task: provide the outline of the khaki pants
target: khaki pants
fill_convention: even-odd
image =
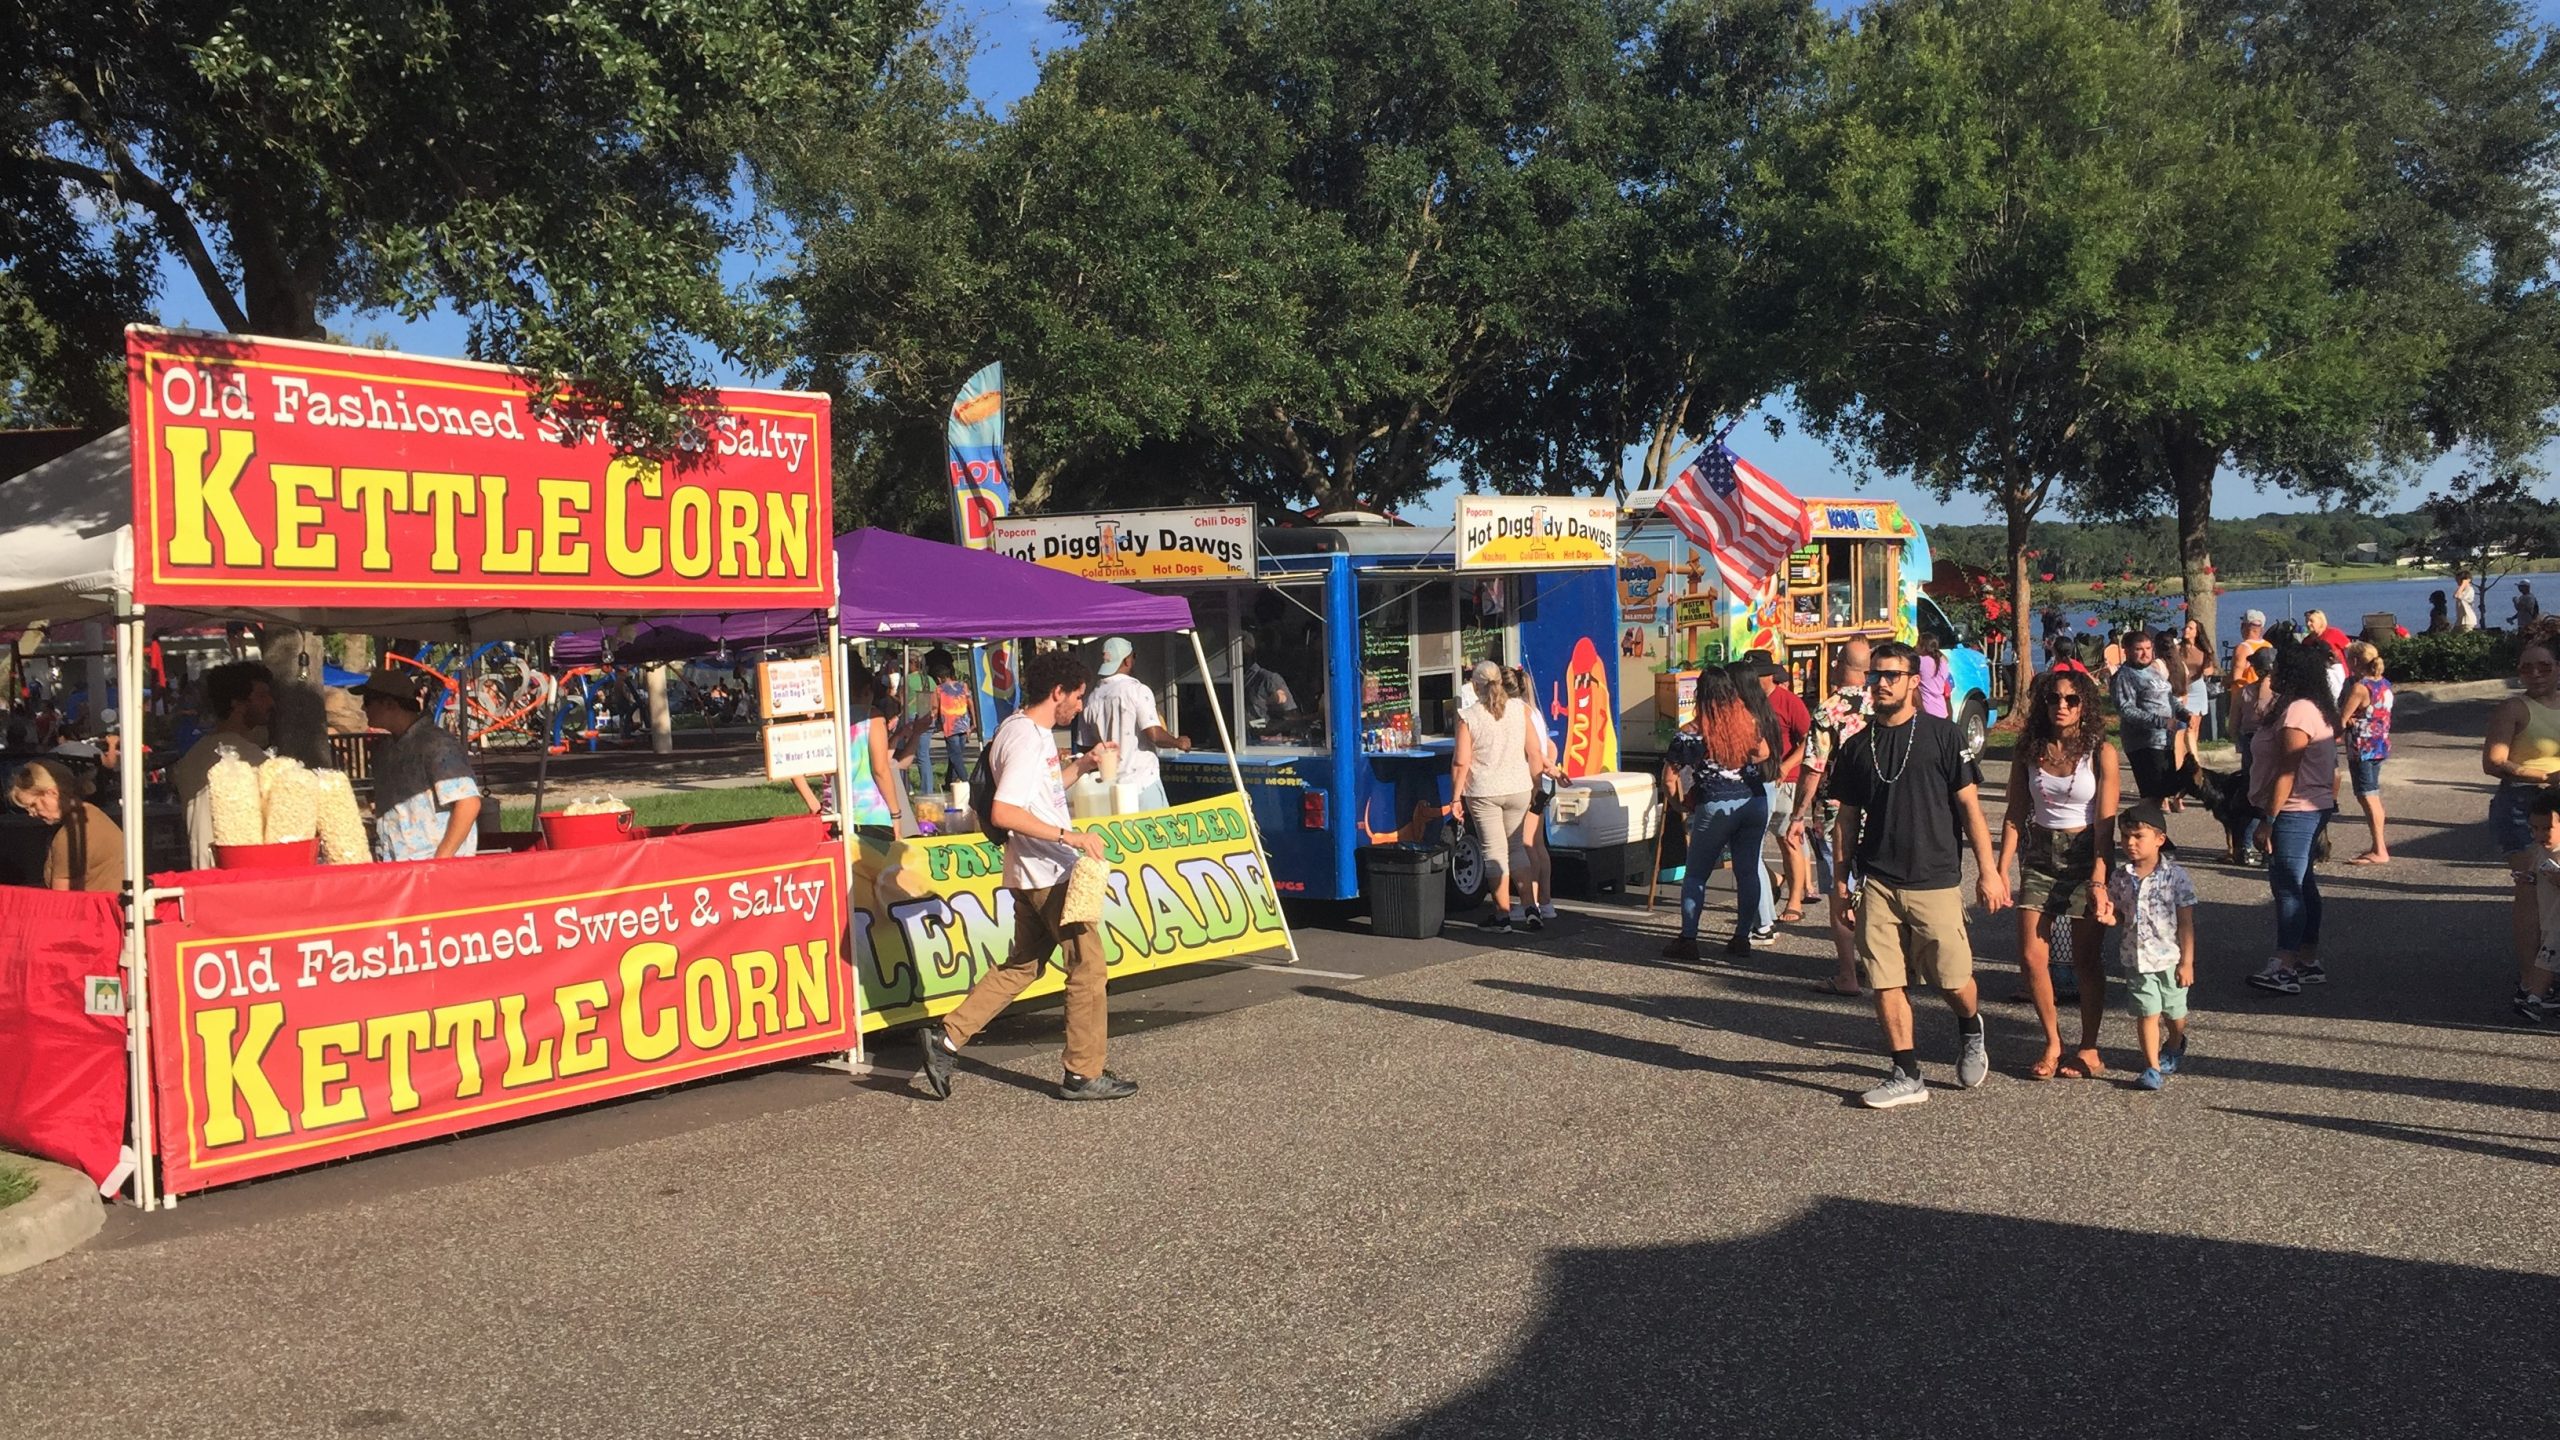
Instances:
[[[976,981],[959,1007],[943,1020],[944,1033],[954,1047],[963,1046],[1039,976],[1051,953],[1063,950],[1062,966],[1065,973],[1065,1069],[1088,1079],[1103,1074],[1107,1056],[1107,975],[1099,926],[1060,927],[1059,920],[1068,888],[1063,884],[1035,889],[1013,889],[1015,934],[1008,960]]]

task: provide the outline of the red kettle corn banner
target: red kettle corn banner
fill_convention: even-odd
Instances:
[[[163,1187],[175,1194],[606,1099],[745,1066],[851,1048],[855,1032],[840,849],[815,818],[793,818],[698,835],[554,852],[279,874],[273,878],[192,884],[149,931],[151,1015]]]
[[[833,603],[828,403],[823,396],[754,391],[712,391],[697,433],[664,460],[617,454],[609,423],[535,413],[527,381],[502,367],[305,343],[185,334],[136,327],[127,332],[134,491],[136,593],[145,603],[305,606],[323,603],[631,611],[683,597],[685,610],[822,606]]]

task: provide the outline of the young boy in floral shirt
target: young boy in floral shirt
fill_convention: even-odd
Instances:
[[[2189,992],[2195,976],[2193,911],[2198,897],[2187,873],[2167,852],[2166,818],[2156,804],[2145,802],[2128,811],[2116,826],[2127,860],[2111,872],[2097,918],[2101,924],[2117,926],[2119,951],[2146,1064],[2137,1082],[2145,1090],[2160,1090],[2182,1064],[2186,1047]]]

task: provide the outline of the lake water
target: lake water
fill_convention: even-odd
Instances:
[[[2360,631],[2366,614],[2388,612],[2413,633],[2426,629],[2432,591],[2445,590],[2450,601],[2451,581],[2441,578],[2410,579],[2254,589],[2230,589],[2217,597],[2216,647],[2226,652],[2239,635],[2240,616],[2251,607],[2265,611],[2270,623],[2290,618],[2298,621],[2309,608],[2323,609],[2332,624],[2352,634]],[[2507,625],[2517,582],[2541,579],[2536,595],[2553,609],[2560,609],[2560,576],[2526,576],[2501,579],[2483,607],[2483,623],[2501,627]],[[2063,606],[2075,635],[2095,634],[2085,622],[2097,612],[2086,606]],[[2172,627],[2185,618],[2173,603],[2181,598],[2171,587],[2165,597],[2172,603],[2163,607],[2164,627]],[[2040,645],[2043,630],[2040,621],[2034,630]]]

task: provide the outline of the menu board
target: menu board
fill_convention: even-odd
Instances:
[[[1790,553],[1787,558],[1786,567],[1787,586],[1793,591],[1818,587],[1821,581],[1821,554],[1819,546],[1807,546]]]
[[[1363,629],[1361,663],[1362,749],[1409,749],[1415,732],[1410,635],[1392,626],[1391,615],[1381,614]]]

